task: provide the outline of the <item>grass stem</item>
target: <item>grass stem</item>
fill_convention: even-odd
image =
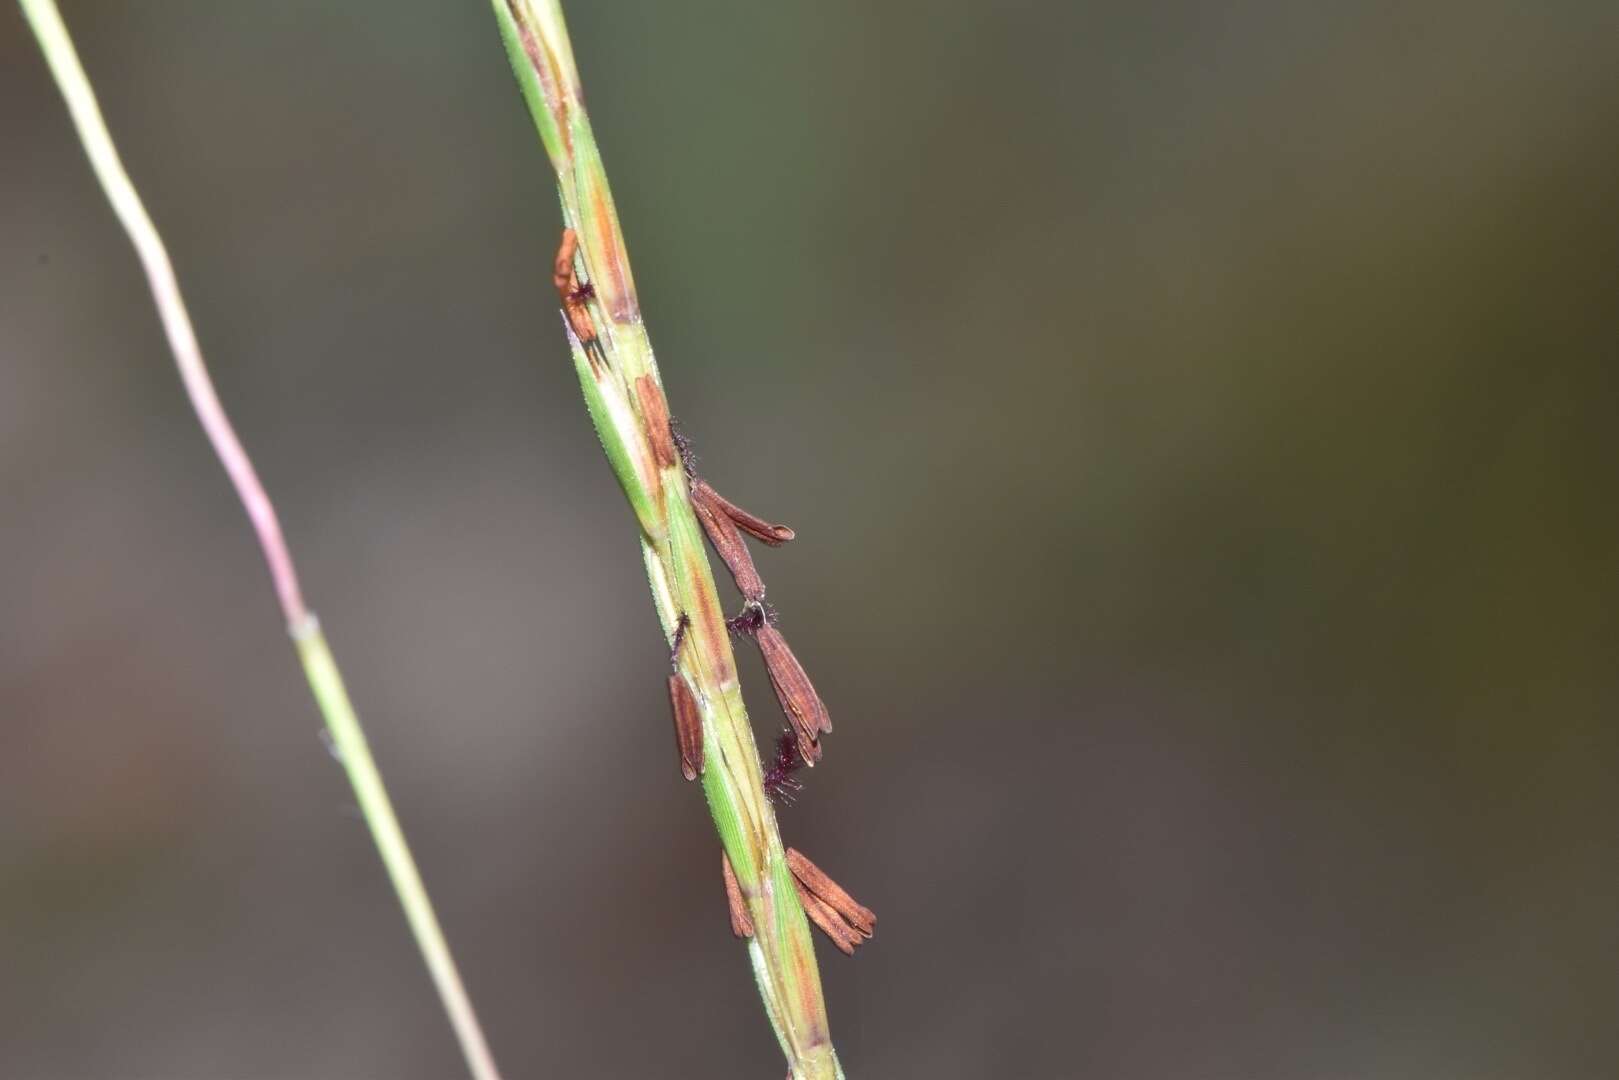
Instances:
[[[123,166],[66,27],[53,0],[20,0],[103,190],[138,253],[180,375],[195,412],[248,515],[264,553],[285,621],[336,749],[473,1076],[478,1080],[498,1080],[497,1069],[341,678],[317,619],[306,605],[277,514],[213,387],[166,248]]]

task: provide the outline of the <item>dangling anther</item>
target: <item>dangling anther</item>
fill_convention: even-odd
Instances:
[[[799,752],[806,764],[812,766],[821,758],[820,734],[832,732],[828,710],[780,632],[767,623],[752,634],[759,647],[779,703],[797,736]]]
[[[756,568],[740,531],[731,518],[711,499],[712,489],[699,481],[692,485],[691,492],[693,509],[710,542],[730,572],[738,589],[747,601],[761,602],[765,594],[765,586]]]
[[[802,904],[808,916],[845,955],[852,955],[855,947],[873,936],[876,915],[858,902],[799,851],[789,847],[785,854]]]
[[[710,485],[699,477],[692,481],[693,499],[700,498],[730,519],[740,529],[767,545],[776,546],[794,539],[796,533],[790,527],[769,522],[741,508],[723,497]]]

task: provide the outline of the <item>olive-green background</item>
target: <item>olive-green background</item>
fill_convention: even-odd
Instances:
[[[759,556],[786,632],[829,702],[838,728],[783,831],[881,914],[879,937],[851,962],[822,947],[833,1031],[852,1078],[1553,1080],[1619,1073],[1619,524],[1619,10],[1612,3],[640,2],[570,4],[575,42],[673,406],[722,492],[799,528],[797,543]],[[508,1077],[779,1077],[781,1064],[723,912],[715,844],[698,793],[678,780],[654,626],[629,517],[588,428],[548,287],[558,220],[547,170],[483,2],[65,3],[131,171],[168,238],[222,394],[269,485]],[[93,181],[18,12],[0,11],[0,1075],[22,1079],[454,1077],[459,1060],[296,668],[250,533],[183,400],[135,262]],[[778,719],[754,658],[743,673],[762,736]]]

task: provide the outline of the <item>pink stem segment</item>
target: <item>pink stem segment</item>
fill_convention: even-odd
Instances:
[[[309,615],[276,513],[215,392],[184,304],[167,252],[122,164],[93,93],[54,3],[25,0],[23,7],[40,40],[91,163],[144,268],[170,346],[194,410],[245,507],[265,555],[286,622],[293,632],[307,625]]]

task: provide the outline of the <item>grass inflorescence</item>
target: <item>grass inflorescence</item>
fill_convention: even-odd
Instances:
[[[615,205],[585,106],[577,66],[557,0],[491,0],[517,80],[556,175],[564,229],[551,266],[555,294],[587,410],[636,523],[643,561],[670,656],[668,688],[682,775],[700,781],[723,849],[723,876],[733,932],[746,943],[763,1005],[796,1080],[829,1080],[843,1075],[833,1044],[808,924],[812,921],[844,952],[870,936],[875,919],[804,857],[782,843],[772,803],[798,793],[795,770],[821,761],[831,724],[828,709],[777,627],[749,542],[773,546],[793,540],[794,530],[740,509],[698,475],[689,439],[675,427],[644,322]],[[731,634],[756,642],[790,729],[769,765],[761,761],[738,681]],[[704,546],[711,543],[743,597],[743,613],[729,618],[720,603]]]

